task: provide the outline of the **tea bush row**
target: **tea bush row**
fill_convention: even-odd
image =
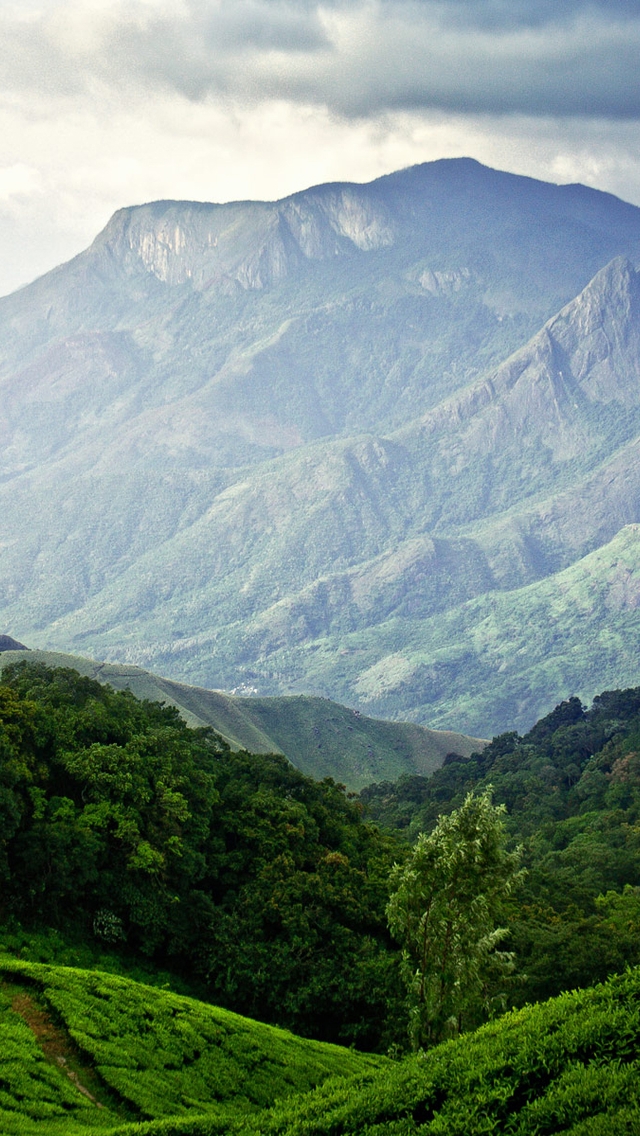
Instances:
[[[337,1046],[298,1038],[287,1032],[175,994],[103,973],[7,960],[0,963],[0,970],[8,977],[15,974],[34,983],[81,1052],[88,1058],[103,1082],[140,1118],[154,1118],[224,1106],[225,1113],[257,1110],[271,1105],[275,1099],[306,1091],[335,1074],[355,1073],[382,1065],[386,1061]]]

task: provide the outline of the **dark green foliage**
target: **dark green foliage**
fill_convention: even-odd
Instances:
[[[431,831],[439,815],[459,806],[467,792],[492,786],[496,802],[506,804],[508,829],[514,843],[523,843],[527,873],[514,898],[509,920],[511,949],[515,951],[521,976],[510,994],[514,1002],[543,999],[562,990],[601,981],[611,973],[640,962],[640,907],[638,885],[640,878],[640,688],[602,693],[587,711],[575,697],[561,704],[522,738],[513,732],[494,738],[490,745],[467,761],[452,758],[429,778],[414,777],[365,789],[361,796],[373,818],[413,839],[421,831]]]
[[[3,918],[29,923],[2,936],[16,950],[93,952],[165,966],[203,987],[210,998],[319,1037],[340,1037],[379,1048],[402,1036],[398,957],[383,925],[390,862],[407,847],[363,820],[362,806],[331,781],[312,782],[280,756],[233,754],[211,730],[189,730],[174,711],[114,692],[74,673],[21,664],[6,671],[0,691],[0,788]],[[5,959],[0,1023],[0,1131],[19,1136],[81,1136],[94,1130],[132,1136],[363,1136],[516,1134],[594,1136],[639,1130],[640,971],[627,971],[604,985],[515,1012],[428,1053],[393,1065],[297,1038],[177,995],[111,975]],[[370,811],[406,834],[450,826],[468,794],[506,804],[509,840],[523,843],[528,875],[503,908],[520,973],[508,995],[516,1003],[622,971],[640,952],[640,689],[603,693],[588,711],[575,698],[563,703],[524,737],[506,733],[467,761],[452,753],[436,775],[372,787],[362,795]],[[9,990],[27,982],[100,1086],[100,1109],[43,1050],[15,1009]],[[59,930],[37,935],[47,917]]]
[[[175,710],[138,701],[128,692],[117,693],[71,671],[21,663],[4,671],[0,707],[2,846],[4,914],[35,926],[48,924],[88,937],[105,949],[141,952],[150,960],[188,975],[220,1003],[316,1037],[384,1048],[393,1040],[394,1008],[400,994],[395,952],[391,950],[384,916],[388,873],[396,849],[393,841],[362,821],[361,808],[331,781],[315,782],[299,773],[284,757],[235,753],[211,730],[189,730]]]

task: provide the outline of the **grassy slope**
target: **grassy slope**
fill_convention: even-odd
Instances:
[[[230,1012],[105,973],[20,962],[4,957],[0,962],[0,1130],[4,1136],[78,1136],[93,1129],[104,1131],[122,1122],[213,1111],[227,1123],[230,1117],[268,1107],[277,1099],[308,1090],[332,1075],[357,1075],[385,1065],[385,1059],[317,1042],[300,1039],[287,1032],[245,1019]],[[38,1040],[24,1018],[33,1022],[37,1010],[49,1020],[47,1031],[58,1035],[57,1050],[38,1028]],[[68,1076],[69,1067],[83,1086],[91,1085],[96,1101],[89,1099]],[[65,1046],[72,1054],[63,1066],[58,1058]]]
[[[82,657],[42,651],[13,651],[0,653],[0,667],[22,658],[43,662],[50,666],[67,666],[119,689],[127,687],[139,698],[174,704],[191,727],[211,725],[236,748],[245,748],[255,753],[283,752],[303,773],[319,778],[330,776],[355,790],[373,781],[394,780],[403,773],[428,774],[441,765],[446,753],[453,751],[465,756],[484,745],[482,739],[468,737],[452,731],[433,731],[411,723],[393,723],[354,714],[352,710],[323,698],[305,697],[259,698],[239,697],[173,682],[132,666],[100,663]]]

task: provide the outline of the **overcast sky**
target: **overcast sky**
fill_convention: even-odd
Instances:
[[[0,0],[0,237],[5,252],[0,261],[0,293],[11,290],[86,247],[117,207],[163,197],[221,201],[240,198],[275,198],[319,182],[339,179],[365,181],[408,164],[466,154],[493,166],[554,181],[578,181],[613,192],[640,205],[640,0],[300,0],[21,0],[20,4]]]

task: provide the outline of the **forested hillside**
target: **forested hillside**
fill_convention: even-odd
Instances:
[[[66,669],[23,661],[5,667],[0,685],[0,1034],[1,1122],[8,1136],[102,1132],[147,1136],[358,1133],[509,1133],[595,1136],[638,1131],[638,971],[640,953],[640,688],[605,692],[587,709],[576,697],[560,704],[525,735],[503,734],[468,759],[453,754],[429,777],[410,776],[368,787],[357,798],[329,779],[314,782],[280,756],[233,752],[211,728],[190,729],[173,708],[142,701]],[[419,963],[437,993],[439,1020],[425,1001],[424,1053],[409,1058],[422,993],[407,970],[413,915],[403,927],[405,895],[417,896],[421,878],[436,889],[445,947]],[[481,932],[446,940],[460,922]],[[311,1041],[270,1030],[287,1025]],[[544,998],[577,987],[584,989],[543,1004]],[[327,1040],[347,1043],[349,1051],[324,1045]],[[233,1016],[246,1013],[265,1025]]]
[[[307,1035],[378,1050],[408,1043],[400,945],[389,933],[386,916],[392,863],[403,863],[419,832],[432,832],[439,816],[460,808],[470,792],[481,794],[491,785],[495,804],[504,804],[508,848],[522,847],[526,873],[499,911],[515,966],[509,979],[497,978],[496,1004],[517,1005],[600,980],[640,960],[640,772],[640,690],[604,693],[586,710],[576,698],[561,704],[526,735],[505,734],[468,760],[453,756],[429,778],[413,776],[368,787],[357,800],[330,779],[319,782],[300,774],[283,756],[234,752],[210,729],[189,730],[174,709],[140,701],[67,670],[22,663],[4,669],[1,696],[3,921],[14,950],[29,950],[30,935],[46,935],[31,957],[51,960],[68,940],[65,959],[128,958],[128,965],[165,969],[217,1003]],[[469,1015],[470,1024],[483,1014],[479,1004]]]
[[[368,813],[382,825],[412,841],[420,831],[432,829],[438,816],[459,806],[467,793],[492,786],[494,800],[506,806],[506,822],[513,844],[522,845],[527,872],[509,916],[510,938],[522,976],[511,993],[518,1004],[606,978],[608,974],[640,961],[640,688],[602,693],[587,710],[576,697],[562,703],[523,737],[513,732],[495,738],[487,748],[467,761],[452,758],[429,778],[407,777],[394,784],[374,784],[361,792]]]
[[[3,671],[0,705],[3,911],[29,926],[54,926],[104,945],[124,949],[187,974],[216,1002],[316,1037],[374,1047],[384,1042],[389,999],[396,993],[395,962],[384,916],[388,875],[396,842],[362,821],[360,807],[331,781],[317,782],[299,773],[284,757],[233,752],[212,730],[189,730],[174,709],[137,701],[129,692],[116,692],[74,672],[24,664]]]
[[[372,718],[323,698],[308,696],[260,698],[209,690],[175,682],[131,665],[101,662],[84,657],[55,652],[20,650],[18,644],[3,646],[0,639],[0,671],[20,660],[43,663],[47,666],[69,668],[118,690],[128,689],[139,699],[162,702],[176,708],[185,722],[192,727],[210,726],[236,750],[246,749],[253,753],[283,753],[301,771],[318,779],[328,775],[351,789],[359,789],[375,780],[395,779],[403,773],[428,773],[439,766],[450,751],[467,757],[485,744],[482,739],[463,735],[455,731],[434,731],[413,723],[384,721]]]

